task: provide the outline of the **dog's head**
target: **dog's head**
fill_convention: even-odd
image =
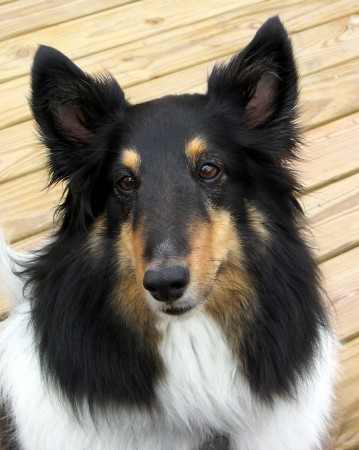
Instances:
[[[83,72],[65,56],[52,48],[40,47],[34,60],[32,83],[32,108],[45,144],[49,150],[52,181],[64,180],[67,185],[67,194],[63,206],[62,233],[86,233],[89,251],[94,259],[102,260],[108,239],[115,243],[118,254],[119,286],[119,302],[137,302],[159,314],[180,315],[196,308],[217,309],[218,290],[230,285],[236,290],[250,290],[245,261],[248,241],[257,243],[255,251],[264,252],[271,238],[270,225],[266,219],[270,203],[264,204],[269,189],[285,207],[288,203],[288,174],[281,166],[291,156],[296,143],[294,123],[297,97],[297,75],[287,34],[277,18],[272,18],[260,29],[251,43],[225,65],[217,65],[209,76],[207,94],[170,96],[136,105],[129,104],[117,82],[111,77],[93,78]]]
[[[298,186],[290,166],[298,141],[296,125],[297,73],[288,36],[278,18],[272,18],[261,27],[250,44],[225,64],[216,65],[209,77],[206,94],[170,96],[135,105],[130,105],[116,81],[109,75],[94,79],[56,50],[42,46],[37,52],[33,67],[31,104],[44,144],[48,147],[51,182],[64,182],[66,189],[61,208],[61,222],[55,239],[26,270],[34,299],[32,314],[42,360],[71,400],[86,397],[91,401],[107,402],[111,399],[141,403],[153,397],[153,387],[163,368],[158,352],[159,321],[184,321],[191,315],[208,314],[221,328],[255,392],[265,398],[290,390],[296,374],[301,374],[315,348],[319,322],[325,321],[318,288],[316,267],[301,235],[302,213],[295,196]]]

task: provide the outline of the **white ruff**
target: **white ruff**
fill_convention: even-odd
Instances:
[[[333,364],[333,346],[330,336],[323,336],[322,354],[317,358],[316,367],[302,384],[298,401],[276,400],[273,409],[269,409],[253,399],[246,381],[236,366],[219,328],[213,320],[200,313],[187,318],[171,319],[161,325],[161,330],[164,334],[160,349],[168,374],[157,386],[157,397],[163,410],[152,417],[144,412],[123,409],[115,412],[111,420],[99,417],[96,427],[87,413],[77,422],[67,404],[63,401],[54,387],[44,385],[34,347],[32,330],[28,320],[29,305],[25,303],[18,306],[10,318],[5,321],[0,338],[0,380],[2,388],[2,398],[12,407],[18,428],[17,438],[25,450],[98,450],[112,450],[116,449],[133,450],[175,450],[198,449],[204,435],[211,430],[230,433],[231,439],[231,448],[254,450],[307,450],[319,447],[320,439],[325,430],[330,411]]]

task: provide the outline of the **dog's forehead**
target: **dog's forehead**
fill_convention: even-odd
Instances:
[[[186,145],[195,138],[205,133],[205,123],[203,111],[204,102],[202,96],[171,96],[152,101],[134,106],[129,112],[129,121],[130,125],[126,145],[138,153],[141,160],[142,164],[146,164],[155,162],[159,165],[183,161],[186,156]]]

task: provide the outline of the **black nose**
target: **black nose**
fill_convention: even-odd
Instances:
[[[181,297],[189,284],[190,276],[188,268],[185,266],[176,265],[178,266],[171,266],[163,268],[150,269],[145,272],[143,283],[145,289],[149,291],[156,300],[165,302],[168,301],[173,301]]]

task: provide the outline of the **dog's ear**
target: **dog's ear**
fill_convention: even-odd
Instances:
[[[208,80],[208,96],[220,102],[233,105],[240,112],[239,117],[243,126],[250,129],[276,122],[281,119],[292,120],[295,116],[295,110],[298,94],[298,79],[296,67],[294,62],[291,44],[286,31],[278,17],[274,17],[266,21],[246,48],[236,55],[226,64],[220,64],[215,66]]]
[[[66,180],[81,167],[86,159],[87,153],[97,135],[109,124],[124,111],[126,104],[123,92],[115,80],[109,75],[98,78],[94,78],[85,73],[68,58],[60,52],[50,47],[40,46],[35,56],[32,71],[32,92],[30,104],[44,144],[48,147],[50,154],[50,170],[52,174],[52,181]]]

